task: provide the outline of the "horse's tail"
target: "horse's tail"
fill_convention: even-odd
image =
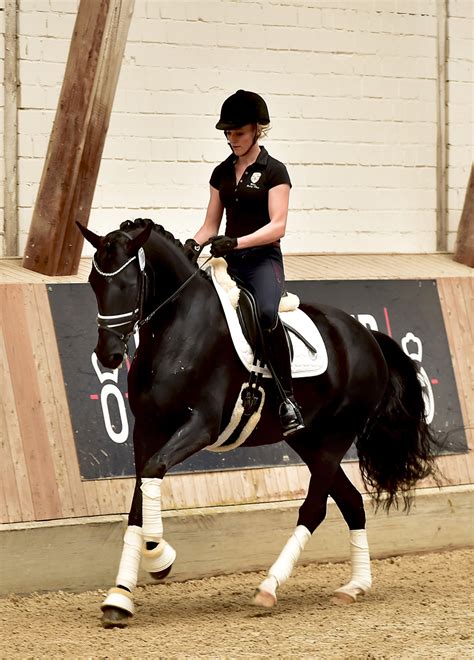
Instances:
[[[372,332],[383,353],[389,370],[389,380],[382,400],[374,416],[368,423],[364,431],[356,441],[362,477],[377,506],[381,506],[388,511],[392,505],[398,506],[398,495],[403,498],[405,509],[410,508],[414,487],[419,480],[431,475],[438,481],[435,463],[436,449],[435,437],[426,421],[422,387],[418,377],[418,371],[415,364],[394,340],[380,332]]]

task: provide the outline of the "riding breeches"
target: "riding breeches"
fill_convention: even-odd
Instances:
[[[226,256],[229,274],[253,294],[256,302],[260,322],[263,330],[272,330],[276,325],[279,306],[284,287],[284,271],[282,255],[280,248],[275,246],[264,246],[260,247],[234,251]]]

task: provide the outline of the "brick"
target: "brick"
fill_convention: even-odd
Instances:
[[[52,12],[56,12],[77,14],[78,9],[79,5],[79,0],[49,0],[49,8]],[[46,5],[44,0],[39,4]]]
[[[18,35],[25,36],[39,37],[43,36],[44,37],[48,35],[48,31],[47,27],[48,21],[48,17],[47,13],[35,11],[22,11],[20,10],[17,15],[18,29]]]
[[[61,13],[51,13],[53,12],[47,14],[47,36],[63,38],[67,37],[71,39],[73,32],[77,14]]]

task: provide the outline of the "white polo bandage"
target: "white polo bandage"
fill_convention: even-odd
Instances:
[[[371,574],[370,557],[366,529],[360,530],[350,530],[351,561],[351,580],[344,586],[336,590],[335,594],[339,592],[349,595],[355,601],[359,595],[363,595],[371,588],[372,582]]]
[[[269,570],[268,574],[269,578],[273,578],[276,582],[276,586],[280,586],[289,578],[294,567],[299,557],[311,535],[308,529],[302,525],[298,525],[292,535],[287,542],[276,561]]]
[[[365,591],[369,590],[372,584],[370,560],[366,529],[360,530],[350,530],[351,559],[351,571],[352,569],[351,583],[355,583]]]
[[[150,541],[159,542],[163,535],[163,529],[161,507],[161,485],[162,479],[158,478],[142,478],[141,491],[142,491],[143,537],[145,541]]]
[[[137,526],[128,526],[125,532],[123,548],[119,567],[116,579],[116,584],[125,587],[131,591],[137,585],[138,573],[141,559],[142,539],[142,529]]]

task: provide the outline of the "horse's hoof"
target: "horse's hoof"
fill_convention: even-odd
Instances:
[[[172,563],[170,566],[163,570],[158,572],[151,572],[149,573],[152,578],[156,580],[162,580],[168,576],[172,569],[173,565]]]
[[[349,605],[355,603],[357,599],[355,595],[353,595],[343,592],[335,592],[332,596],[331,601],[333,604],[340,605]]]
[[[271,608],[277,605],[277,600],[276,595],[264,590],[258,588],[255,592],[252,602],[254,605],[267,608]]]
[[[130,613],[116,607],[111,606],[107,606],[103,608],[103,612],[101,622],[103,627],[107,629],[116,627],[119,628],[125,628],[128,624],[128,620],[131,616]]]

